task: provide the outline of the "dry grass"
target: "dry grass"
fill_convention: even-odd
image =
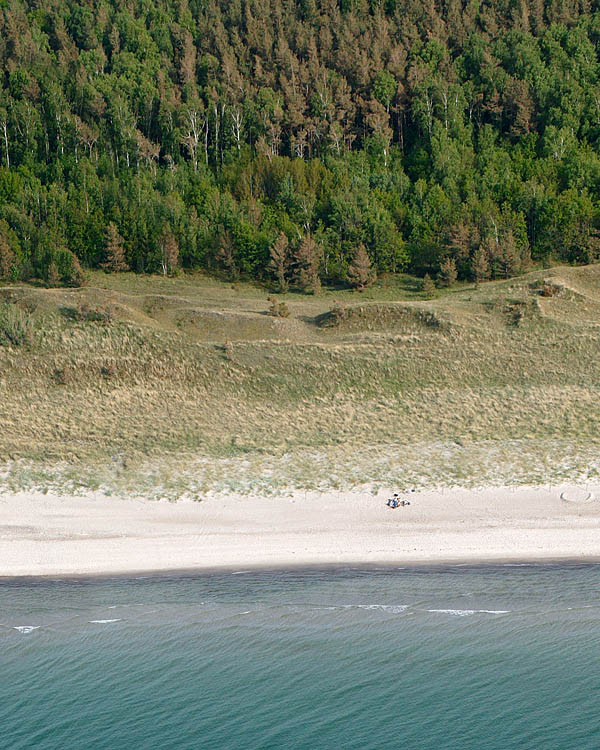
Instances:
[[[269,316],[266,292],[256,286],[228,285],[199,277],[166,279],[97,274],[85,290],[0,288],[0,296],[35,335],[27,347],[0,345],[0,449],[6,459],[3,486],[67,488],[89,487],[173,497],[219,489],[281,491],[288,487],[348,486],[362,483],[436,485],[463,483],[550,481],[597,471],[598,326],[600,321],[600,266],[577,269],[559,267],[508,281],[450,291],[430,302],[405,294],[392,300],[389,288],[363,295],[339,291],[312,298],[289,294],[277,296],[291,310],[289,319]],[[538,292],[548,283],[558,290],[547,297]],[[329,315],[337,301],[345,315]],[[108,318],[93,311],[110,311]]]

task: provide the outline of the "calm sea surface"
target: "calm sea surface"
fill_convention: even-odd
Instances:
[[[228,573],[176,577],[16,583],[0,581],[0,749],[46,749],[291,748],[540,749],[600,749],[600,565],[420,568],[387,568]]]

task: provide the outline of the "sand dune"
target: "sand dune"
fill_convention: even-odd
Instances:
[[[196,502],[171,503],[90,495],[79,497],[24,493],[0,496],[0,576],[84,575],[229,567],[236,568],[338,563],[419,563],[509,561],[569,559],[600,560],[600,486],[567,486],[431,491],[411,495],[411,506],[392,510],[385,506],[386,491],[375,496],[366,490],[341,493],[295,493],[292,497],[212,496]]]

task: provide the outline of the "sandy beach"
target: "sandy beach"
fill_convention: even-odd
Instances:
[[[410,497],[411,505],[392,510],[384,503],[390,492],[299,493],[286,497],[226,496],[204,498],[201,502],[183,501],[176,503],[90,495],[81,497],[28,493],[0,496],[0,576],[45,576],[111,574],[189,569],[238,568],[346,563],[419,563],[551,560],[600,560],[600,486],[556,486],[415,492]]]

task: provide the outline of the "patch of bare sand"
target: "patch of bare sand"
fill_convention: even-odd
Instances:
[[[411,505],[393,510],[385,506],[386,492],[374,495],[367,490],[338,493],[295,493],[292,497],[208,496],[200,502],[164,502],[90,495],[79,497],[24,493],[0,496],[0,576],[87,575],[230,567],[259,567],[343,563],[418,563],[511,561],[576,559],[585,560],[600,559],[600,486],[557,486],[414,492],[410,497]]]

